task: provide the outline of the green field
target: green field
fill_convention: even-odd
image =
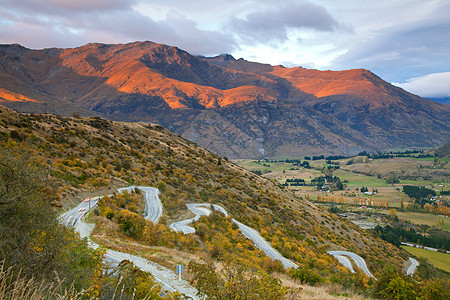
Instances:
[[[447,272],[450,272],[450,254],[442,253],[413,247],[405,246],[400,246],[404,249],[411,254],[415,256],[427,259],[429,263],[433,265],[437,268],[438,268]]]
[[[258,161],[247,159],[239,159],[237,160],[233,160],[234,163],[250,171],[261,171],[266,178],[273,179],[280,183],[284,183],[286,178],[304,178],[307,182],[310,177],[312,178],[323,175],[320,171],[313,169],[306,169],[302,167],[293,165],[292,163],[278,162],[274,162]]]
[[[238,165],[246,169],[251,171],[256,170],[266,172],[281,172],[284,170],[288,170],[294,166],[291,163],[279,162],[274,163],[262,161],[260,162],[254,160],[246,159],[240,159],[238,160],[234,160],[233,162]]]
[[[408,220],[415,224],[422,224],[432,226],[436,226],[448,231],[450,231],[450,218],[438,215],[429,214],[412,212],[397,212],[397,215],[399,218]],[[444,226],[437,226],[437,225],[439,221],[444,221]]]
[[[435,157],[419,158],[413,157],[414,160],[423,161],[429,161],[434,162]],[[450,162],[450,158],[439,158],[441,162],[441,163],[446,162]]]
[[[382,179],[378,179],[377,177],[373,176],[368,176],[363,174],[359,174],[352,172],[340,169],[341,170],[335,170],[333,174],[334,176],[338,176],[343,182],[345,180],[349,182],[345,184],[348,186],[346,187],[353,188],[360,187],[364,186],[369,188],[382,187],[390,186]]]

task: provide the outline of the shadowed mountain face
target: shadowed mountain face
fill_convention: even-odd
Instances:
[[[264,156],[292,156],[316,154],[355,154],[363,150],[376,151],[396,147],[429,147],[443,144],[449,140],[449,106],[418,97],[388,83],[367,70],[322,71],[254,63],[224,55],[211,58],[193,56],[177,48],[150,42],[137,42],[121,45],[89,44],[78,48],[31,50],[18,45],[0,45],[0,103],[23,112],[49,112],[67,115],[77,112],[83,115],[99,115],[115,120],[157,122],[188,139],[221,155],[233,158],[258,158]]]

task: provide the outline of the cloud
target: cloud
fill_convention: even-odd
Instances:
[[[424,76],[410,79],[403,83],[392,83],[392,84],[400,87],[414,94],[416,94],[422,97],[439,98],[450,97],[450,72],[444,72],[440,73],[434,73]]]
[[[21,7],[20,11],[35,11],[50,13],[74,12],[99,11],[115,10],[127,8],[135,4],[137,0],[75,0],[71,1],[63,0],[4,0],[4,5],[11,7]]]
[[[311,29],[319,31],[332,31],[338,26],[338,22],[330,15],[324,7],[308,2],[302,2],[298,3],[283,4],[281,7],[271,7],[247,14],[244,18],[235,17],[231,17],[227,24],[228,29],[239,36],[243,41],[258,43],[277,42],[282,42],[288,40],[288,30]]]
[[[409,78],[422,76],[426,74],[450,71],[449,49],[450,45],[450,21],[448,17],[450,10],[450,5],[444,1],[427,2],[410,0],[400,7],[395,2],[387,5],[390,10],[383,10],[379,8],[366,16],[366,23],[361,23],[361,20],[353,21],[362,24],[354,27],[355,33],[341,39],[338,47],[345,47],[349,50],[345,54],[338,57],[330,64],[335,69],[353,68],[366,68],[381,76],[388,81],[403,81]]]
[[[184,49],[194,54],[211,55],[223,53],[230,53],[237,47],[236,40],[230,35],[220,32],[221,31],[199,29],[196,23],[188,18],[184,15],[177,12],[170,11],[165,20],[165,24],[170,24],[175,29],[176,35],[172,37],[171,44],[178,45]]]
[[[382,37],[351,47],[346,54],[336,59],[332,64],[338,68],[359,68],[361,67],[369,69],[378,74],[383,74],[384,79],[390,81],[397,80],[405,80],[409,77],[418,77],[424,74],[440,71],[442,72],[450,70],[450,61],[448,58],[448,49],[450,46],[450,23],[418,28],[412,28],[397,32],[387,33]]]
[[[215,55],[225,51],[230,52],[236,47],[235,39],[230,35],[214,30],[206,30],[198,28],[197,23],[181,13],[173,11],[156,21],[134,9],[135,0],[86,0],[74,1],[52,0],[6,0],[5,4],[0,9],[0,43],[19,43],[27,47],[34,48],[63,47],[74,47],[91,42],[112,43],[124,43],[139,40],[147,40],[176,46],[195,54]]]

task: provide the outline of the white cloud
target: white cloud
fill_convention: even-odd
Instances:
[[[450,72],[443,72],[441,73],[434,73],[424,76],[410,79],[405,82],[401,83],[392,83],[392,84],[400,87],[414,94],[416,94],[422,97],[439,98],[450,97]]]

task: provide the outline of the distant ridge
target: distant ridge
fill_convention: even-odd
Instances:
[[[427,98],[429,99],[439,103],[450,105],[450,97],[445,97],[441,98]]]
[[[178,48],[146,41],[126,44],[105,44],[93,43],[71,49],[53,49],[31,50],[18,45],[0,45],[0,103],[23,112],[49,112],[69,115],[74,112],[84,115],[99,115],[113,120],[157,122],[184,137],[223,156],[234,158],[249,158],[319,154],[332,155],[351,155],[363,151],[381,151],[388,148],[435,147],[449,141],[450,106],[416,96],[386,82],[368,70],[320,71],[300,67],[288,68],[251,62],[225,54],[214,57],[198,57]]]

